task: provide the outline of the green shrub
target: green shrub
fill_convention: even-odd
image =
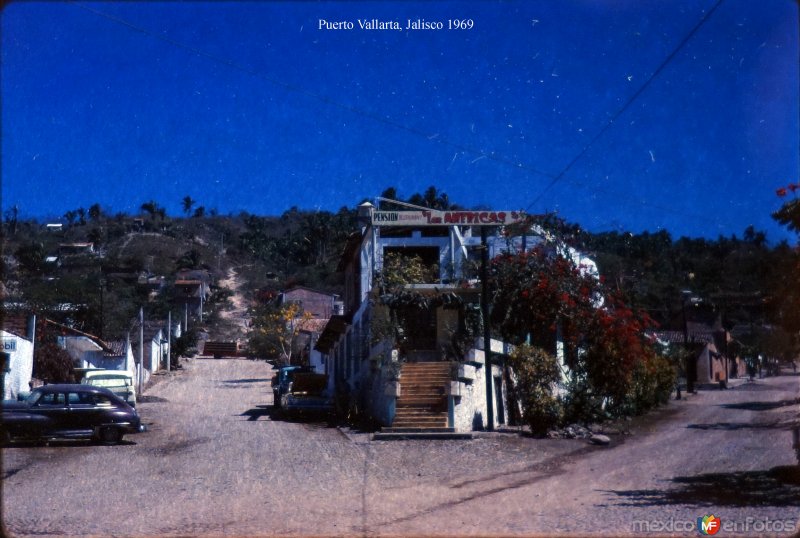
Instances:
[[[641,414],[668,401],[675,384],[676,374],[675,368],[667,358],[654,353],[636,364],[633,373],[631,387],[623,410],[624,414]]]
[[[558,425],[563,415],[563,409],[556,392],[560,378],[560,371],[555,357],[540,348],[524,345],[520,345],[511,353],[510,364],[513,370],[515,379],[513,390],[516,401],[521,405],[523,419],[534,434],[545,434],[550,429]]]

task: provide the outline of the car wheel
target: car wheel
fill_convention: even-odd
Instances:
[[[98,435],[98,439],[102,444],[111,445],[117,444],[121,441],[123,436],[121,431],[117,428],[113,427],[104,427],[99,430]]]

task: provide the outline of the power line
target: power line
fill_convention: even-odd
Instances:
[[[711,15],[719,6],[723,0],[717,0],[713,6],[678,44],[674,50],[669,54],[641,86],[605,124],[595,135],[582,149],[551,181],[534,199],[529,205],[527,211],[535,204],[554,186],[563,179],[566,173],[585,155],[592,145],[604,135],[614,123],[630,106],[650,85],[653,81],[674,58],[677,54],[705,23]]]

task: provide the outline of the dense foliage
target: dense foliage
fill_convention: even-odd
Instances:
[[[282,364],[295,364],[303,357],[297,357],[297,344],[298,336],[304,328],[304,325],[312,316],[296,303],[282,304],[271,303],[258,305],[251,312],[251,329],[248,335],[248,350],[252,356],[274,359]]]
[[[563,406],[558,397],[558,386],[561,380],[561,372],[555,356],[540,348],[524,344],[516,347],[509,358],[509,365],[514,373],[514,380],[512,386],[513,399],[521,405],[523,414],[522,418],[534,434],[543,434],[560,423],[563,417]]]
[[[643,411],[668,396],[674,384],[675,374],[668,362],[659,357],[644,331],[652,326],[652,321],[646,313],[629,307],[618,294],[606,288],[589,268],[576,264],[561,246],[542,244],[525,253],[505,254],[491,261],[492,324],[504,339],[513,343],[533,342],[543,352],[531,355],[525,345],[523,355],[537,359],[535,371],[541,371],[542,355],[556,355],[558,342],[563,345],[564,363],[564,416],[572,419],[587,420],[603,412],[614,415],[632,411]],[[549,396],[536,403],[530,395],[543,395],[542,387],[530,388],[523,405],[525,416],[536,416],[541,423],[542,408],[550,410],[554,405]],[[650,391],[651,400],[643,398],[643,392]],[[547,416],[554,417],[561,414],[548,411]],[[524,405],[532,406],[538,411],[527,410]]]

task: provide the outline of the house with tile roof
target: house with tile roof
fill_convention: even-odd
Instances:
[[[324,361],[326,357],[316,349],[316,342],[333,314],[340,312],[342,307],[339,295],[312,289],[304,286],[296,286],[277,294],[277,305],[287,305],[294,304],[298,305],[304,315],[304,319],[299,319],[294,323],[299,323],[299,331],[293,342],[293,356],[298,357],[300,361],[309,365],[318,373],[325,373]]]
[[[178,294],[184,301],[187,313],[202,319],[203,305],[207,301],[210,294],[210,288],[212,281],[211,274],[205,270],[183,269],[176,273],[174,285]]]
[[[664,345],[668,347],[686,346],[692,353],[691,366],[695,383],[704,384],[716,384],[746,375],[746,366],[743,360],[734,354],[732,345],[733,339],[730,332],[703,322],[688,321],[686,325],[686,330],[663,330],[650,332],[651,336]]]
[[[109,341],[104,340],[99,337],[51,320],[46,320],[47,329],[56,332],[56,340],[59,346],[65,349],[72,359],[75,369],[102,369],[126,371],[133,375],[135,368],[133,353],[129,339],[120,339]]]

